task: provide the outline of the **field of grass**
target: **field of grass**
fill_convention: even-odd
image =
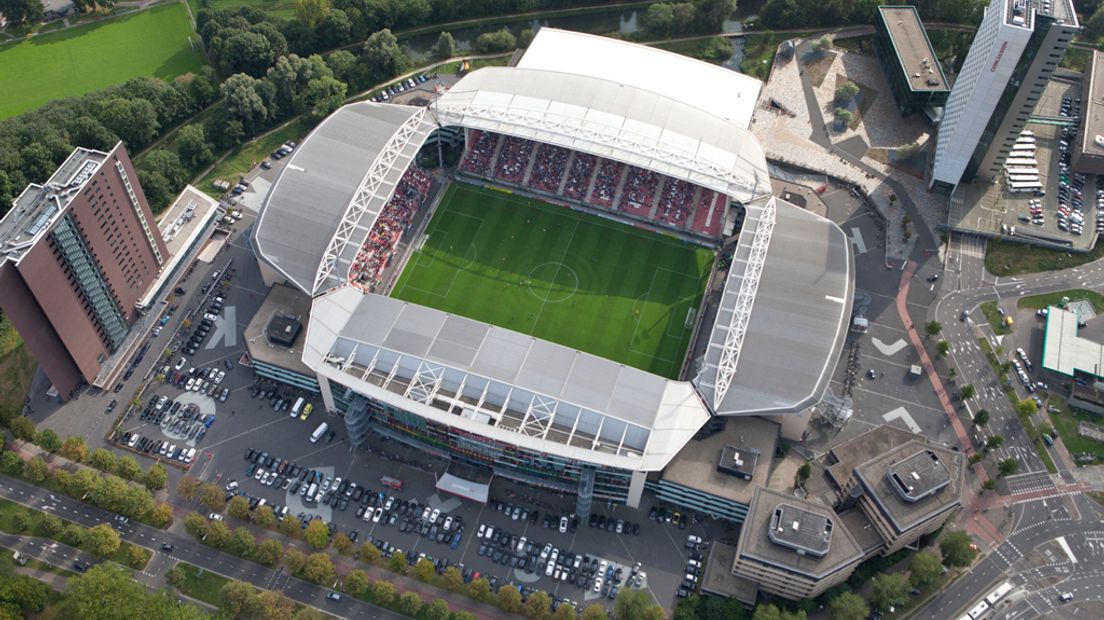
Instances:
[[[209,0],[209,2],[202,2],[198,0],[187,0],[192,8],[193,14],[197,14],[199,10],[205,6],[217,9],[222,9],[240,6],[249,6],[263,11],[272,16],[288,19],[295,19],[295,0]]]
[[[1063,297],[1067,297],[1072,301],[1086,300],[1090,302],[1097,313],[1104,312],[1104,295],[1091,290],[1076,289],[1024,297],[1018,301],[1018,307],[1022,309],[1026,308],[1039,309],[1051,306],[1057,306]]]
[[[1062,413],[1050,414],[1050,419],[1061,437],[1063,442],[1070,453],[1088,453],[1095,454],[1098,460],[1104,459],[1104,443],[1081,435],[1077,431],[1077,425],[1078,421],[1090,422],[1099,426],[1102,422],[1100,416],[1078,409],[1070,409],[1064,401],[1059,402],[1056,398],[1050,405],[1058,407]]]
[[[184,594],[201,601],[217,606],[221,604],[221,591],[224,585],[231,580],[219,574],[204,570],[196,566],[180,561],[175,567],[184,576],[183,580],[174,586]]]
[[[985,261],[986,269],[991,273],[1000,277],[1057,270],[1080,266],[1104,257],[1104,243],[1097,243],[1094,249],[1088,253],[1068,252],[1017,243],[993,240],[987,242]]]
[[[197,41],[182,4],[175,3],[119,18],[37,36],[16,44],[0,46],[0,118],[14,115],[39,106],[51,100],[81,94],[144,75],[167,79],[198,69],[205,63],[193,44]]]
[[[233,183],[267,157],[282,144],[288,141],[299,142],[317,123],[305,115],[281,128],[244,144],[218,164],[195,185],[201,190],[213,197],[220,198],[224,193],[214,188],[212,184],[216,179],[222,179]]]
[[[427,230],[428,239],[411,258],[392,294],[397,298],[447,311],[541,338],[668,377],[678,374],[689,339],[693,313],[699,306],[713,258],[710,251],[668,237],[502,192],[455,184],[450,187]]]

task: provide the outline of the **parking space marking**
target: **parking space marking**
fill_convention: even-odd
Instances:
[[[868,249],[863,239],[861,230],[857,227],[852,227],[851,229],[850,242],[854,245],[856,254],[864,254]]]
[[[945,414],[945,412],[941,409],[898,398],[884,393],[862,388],[857,385],[852,389],[896,401],[911,407],[917,407]],[[837,381],[833,381],[833,383],[841,383]]]
[[[871,340],[874,345],[883,355],[892,356],[896,354],[909,345],[904,339],[899,339],[892,343],[886,343],[876,337],[872,337]]]

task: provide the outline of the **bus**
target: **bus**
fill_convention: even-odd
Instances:
[[[1039,174],[1019,173],[1009,173],[1008,176],[1009,181],[1022,182],[1039,182]]]
[[[992,607],[1005,595],[1013,589],[1013,585],[1008,581],[1006,581],[1001,584],[988,595],[984,598],[987,604]]]
[[[294,418],[299,416],[306,400],[302,397],[298,397],[291,409],[290,413],[290,417]]]
[[[984,601],[979,601],[975,606],[968,611],[968,616],[973,620],[977,620],[983,616],[989,609],[989,605]]]
[[[1034,191],[1042,189],[1043,185],[1038,181],[1014,181],[1010,180],[1008,184],[1009,191],[1014,193]]]
[[[380,483],[384,486],[396,490],[401,490],[404,488],[404,484],[401,480],[388,476],[384,476],[380,478]]]
[[[1013,157],[1009,157],[1005,162],[1005,167],[1018,166],[1024,166],[1037,167],[1038,163],[1036,159],[1024,156],[1017,156]]]
[[[317,443],[325,434],[328,429],[328,425],[326,422],[322,422],[315,430],[310,437],[310,443]]]

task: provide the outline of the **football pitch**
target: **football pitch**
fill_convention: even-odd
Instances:
[[[670,378],[678,375],[713,260],[712,251],[668,237],[523,197],[456,183],[448,187],[419,247],[415,249],[391,296],[524,333]]]

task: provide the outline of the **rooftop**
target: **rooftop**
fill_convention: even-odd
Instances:
[[[1068,376],[1073,376],[1077,371],[1100,378],[1104,378],[1104,345],[1089,340],[1078,335],[1079,316],[1075,313],[1065,309],[1053,306],[1048,309],[1044,338],[1042,361],[1042,366],[1047,369]]]
[[[912,6],[882,6],[877,9],[881,18],[884,22],[899,61],[902,72],[907,76],[910,87],[913,91],[943,91],[949,88],[945,75],[932,47],[916,8]]]
[[[856,467],[854,471],[865,492],[874,502],[880,511],[892,524],[897,532],[903,533],[935,516],[946,512],[959,505],[960,483],[964,459],[960,453],[932,444],[928,444],[922,439],[915,439],[876,457]],[[939,465],[923,463],[923,459],[937,461]]]
[[[702,575],[701,590],[705,593],[736,599],[749,604],[755,604],[758,592],[758,583],[733,575],[732,570],[736,555],[737,547],[714,541],[709,547],[705,569]]]
[[[1077,24],[1076,12],[1072,0],[1005,0],[1005,23],[1020,27],[1034,29],[1036,15],[1054,18],[1058,21],[1075,25]]]
[[[1104,53],[1094,49],[1092,53],[1092,62],[1088,72],[1087,100],[1084,104],[1083,109],[1084,116],[1083,122],[1081,151],[1085,154],[1104,158]]]
[[[313,371],[303,363],[302,359],[305,337],[305,332],[299,331],[290,346],[272,341],[269,334],[273,324],[278,326],[282,323],[299,322],[306,322],[311,308],[311,297],[294,288],[280,283],[272,286],[261,305],[244,331],[244,336],[250,355],[254,360],[279,366],[310,376],[314,375]]]
[[[210,233],[209,223],[219,214],[217,201],[188,184],[158,221],[159,231],[166,245],[169,257],[163,265],[156,281],[150,285],[137,305],[142,308],[149,307],[160,293],[166,281],[180,274],[175,273],[181,262],[192,254],[188,251],[206,234]]]
[[[725,429],[702,439],[691,440],[662,471],[662,480],[734,501],[749,504],[757,487],[766,485],[770,472],[771,463],[780,431],[780,424],[756,417],[727,418]],[[717,470],[728,452],[740,452],[746,465],[740,469],[751,474],[751,481]]]
[[[819,579],[863,560],[863,551],[846,527],[836,527],[840,520],[829,507],[787,494],[760,487],[756,489],[750,509],[739,536],[738,553],[741,560],[763,563],[815,579]],[[777,531],[780,524],[783,531]]]
[[[43,185],[31,184],[15,199],[11,209],[0,222],[0,263],[4,260],[18,261],[50,227],[92,176],[97,172],[110,153],[77,147]]]
[[[830,449],[830,454],[837,462],[826,467],[827,474],[839,489],[845,487],[850,479],[854,470],[858,465],[920,437],[916,434],[884,424],[867,431]]]
[[[860,547],[867,556],[879,550],[885,542],[864,511],[857,507],[836,515],[841,523],[854,538]]]

